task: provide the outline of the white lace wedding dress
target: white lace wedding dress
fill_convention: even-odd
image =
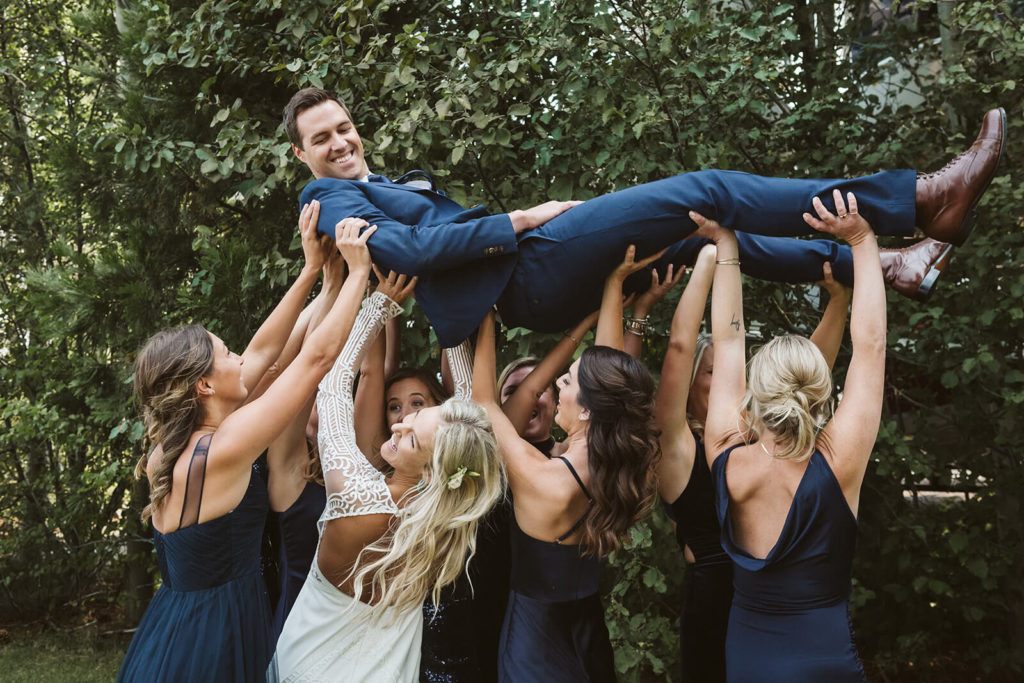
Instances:
[[[368,618],[371,607],[345,594],[324,578],[315,556],[310,572],[284,625],[273,660],[268,670],[268,681],[298,682],[329,681],[397,683],[411,683],[418,680],[422,621],[420,609],[385,616],[376,622]],[[349,338],[331,371],[320,384],[317,404],[319,415],[319,449],[327,493],[327,504],[319,522],[321,534],[327,520],[349,516],[398,512],[382,474],[369,463],[356,445],[353,417],[352,384],[364,352],[388,319],[401,312],[401,308],[382,293],[375,293],[364,302]]]

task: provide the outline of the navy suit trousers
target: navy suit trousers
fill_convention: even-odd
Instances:
[[[813,233],[800,214],[812,212],[811,199],[818,195],[833,212],[832,188],[855,193],[861,212],[879,235],[910,235],[913,231],[916,175],[912,170],[888,171],[856,179],[807,180],[768,178],[738,172],[711,170],[680,175],[594,198],[566,212],[537,229],[523,233],[519,241],[519,261],[497,305],[505,324],[543,331],[558,331],[599,307],[604,277],[621,261],[629,244],[637,245],[637,259],[671,246],[661,261],[691,262],[702,244],[699,240],[682,241],[697,227],[687,216],[692,209],[738,231],[743,272],[758,278],[782,282],[813,282],[822,278],[822,262],[835,261],[837,280],[852,285],[852,262],[848,249],[828,240],[771,239]],[[643,289],[650,280],[635,279],[633,289]]]

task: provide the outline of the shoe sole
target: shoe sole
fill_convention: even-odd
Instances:
[[[930,298],[935,284],[951,258],[951,253],[953,249],[953,245],[949,243],[930,267],[918,288],[915,295],[915,299],[919,301],[926,301]]]
[[[1007,135],[1006,130],[1007,119],[1005,109],[1000,106],[1002,136],[996,166],[975,200],[969,208],[955,235],[949,240],[951,244],[958,246],[962,246],[967,240],[973,230],[975,219],[975,214],[974,209],[986,191],[999,168],[1004,154]]]

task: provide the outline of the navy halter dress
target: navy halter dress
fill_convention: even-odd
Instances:
[[[317,523],[326,505],[326,491],[324,486],[314,481],[307,481],[300,495],[290,507],[276,514],[278,544],[279,596],[273,619],[273,630],[275,643],[289,612],[309,573],[319,538]]]
[[[503,683],[602,683],[615,681],[613,655],[598,589],[601,561],[595,557],[582,555],[579,545],[562,545],[561,541],[573,534],[586,518],[586,514],[569,531],[553,543],[539,540],[525,534],[514,521],[511,525],[511,587],[499,648],[499,680]],[[559,457],[567,466],[592,505],[592,498],[569,461]]]
[[[714,488],[702,441],[695,438],[696,445],[693,467],[686,487],[676,500],[666,506],[669,516],[676,524],[676,537],[680,548],[689,547],[696,560],[687,567],[680,617],[680,656],[683,683],[720,683],[726,680],[725,647],[728,619],[733,593],[733,573],[731,560],[722,548],[720,527],[715,506]]]
[[[736,543],[729,514],[729,499],[725,473],[729,455],[738,446],[733,446],[716,459],[711,470],[717,493],[717,513],[722,526],[722,545],[734,562],[734,595],[729,621],[726,649],[728,681],[763,681],[861,683],[866,679],[854,644],[848,604],[857,522],[825,457],[817,450],[811,455],[778,540],[765,559],[754,558]]]
[[[268,508],[267,488],[254,467],[246,492],[235,509],[221,517],[201,523],[188,523],[168,535],[155,532],[155,545],[163,582],[141,620],[121,668],[118,681],[262,681],[272,654],[269,600],[260,569],[261,538]],[[212,434],[200,439],[190,461],[189,482],[201,482],[194,488],[187,485],[182,520],[198,519],[206,453]]]

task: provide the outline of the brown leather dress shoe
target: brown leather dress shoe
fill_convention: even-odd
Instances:
[[[970,148],[956,157],[938,172],[918,176],[916,188],[916,223],[927,237],[959,246],[965,242],[973,227],[974,217],[973,209],[993,178],[1005,146],[1006,130],[1006,114],[1002,108],[989,110],[985,115],[980,133]]]
[[[906,297],[920,301],[926,300],[931,294],[934,284],[951,259],[953,245],[926,238],[909,247],[896,249],[880,249],[883,276],[886,283],[896,291]]]

